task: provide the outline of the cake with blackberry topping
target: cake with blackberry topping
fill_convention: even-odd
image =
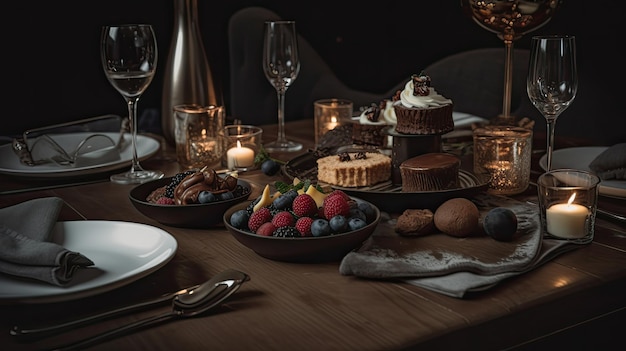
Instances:
[[[369,145],[381,147],[389,147],[388,136],[384,130],[395,123],[395,114],[390,100],[383,100],[378,104],[372,103],[371,106],[364,110],[358,119],[353,121],[352,128],[352,143],[359,145]]]
[[[317,177],[318,181],[332,185],[347,187],[355,187],[370,186],[390,179],[391,175],[391,159],[389,156],[375,152],[345,152],[337,155],[326,156],[317,160]]]
[[[450,153],[428,153],[410,158],[401,163],[400,168],[402,183],[402,192],[408,192],[441,191],[460,187],[459,176],[460,166],[461,162],[459,157]]]
[[[454,123],[452,115],[453,109],[453,101],[437,93],[435,89],[431,87],[431,79],[423,71],[419,74],[414,74],[406,84],[403,90],[398,90],[392,99],[393,101],[393,107],[397,120],[395,132],[414,135],[429,135],[444,134],[454,129]]]

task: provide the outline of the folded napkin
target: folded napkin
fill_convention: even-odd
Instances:
[[[613,179],[620,180],[626,180],[626,143],[619,143],[621,144],[616,144],[608,148],[601,153],[589,164],[589,168],[599,177],[603,180],[609,180]]]
[[[94,264],[91,260],[79,253],[71,251],[51,241],[53,231],[64,201],[56,196],[31,200],[5,208],[0,209],[0,272],[16,276],[35,279],[59,286],[63,286],[70,282],[76,270],[82,267],[92,266]]]
[[[373,279],[394,279],[454,297],[461,298],[468,292],[488,289],[505,279],[529,271],[562,253],[573,249],[579,246],[561,240],[543,239],[540,228],[538,208],[518,201],[502,197],[485,195],[474,198],[483,218],[487,211],[495,207],[505,207],[511,209],[518,217],[518,232],[514,240],[507,242],[497,241],[483,234],[462,238],[457,238],[438,233],[420,237],[403,237],[394,232],[394,220],[379,224],[374,233],[361,248],[346,255],[342,261],[339,269],[341,274]]]

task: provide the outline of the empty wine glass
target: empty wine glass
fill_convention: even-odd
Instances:
[[[276,151],[281,152],[290,152],[302,149],[302,144],[297,142],[291,141],[286,139],[284,127],[285,119],[285,93],[287,89],[295,80],[298,75],[300,68],[300,63],[298,54],[297,37],[295,26],[295,21],[266,21],[264,29],[263,69],[266,77],[276,90],[278,99],[278,135],[276,141],[265,144],[264,147],[268,152],[272,152]]]
[[[547,171],[551,171],[554,142],[554,131],[557,118],[562,112],[566,110],[576,96],[578,81],[576,58],[575,36],[536,36],[531,39],[531,48],[528,74],[527,79],[527,92],[530,100],[533,104],[545,118],[547,122],[546,134],[547,144]]]
[[[132,163],[129,171],[111,176],[110,181],[121,184],[130,184],[141,183],[163,177],[163,172],[156,170],[144,170],[139,163],[136,144],[137,134],[137,104],[140,97],[150,84],[155,74],[157,61],[157,45],[155,35],[151,25],[143,24],[131,24],[115,26],[103,26],[101,37],[101,59],[106,77],[115,89],[123,96],[127,103],[132,153]]]

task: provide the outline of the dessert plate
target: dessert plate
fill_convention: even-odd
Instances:
[[[125,167],[130,167],[132,159],[132,149],[128,146],[124,147],[120,153],[120,158],[116,160],[92,164],[80,167],[63,166],[53,163],[31,166],[23,165],[9,144],[0,145],[0,174],[24,177],[51,178],[58,178],[80,176],[101,173]],[[142,135],[137,135],[137,153],[140,160],[146,159],[152,156],[159,150],[160,146],[158,141],[150,137]],[[85,133],[69,133],[58,136],[61,140],[65,139],[69,145],[77,145],[85,138]],[[119,137],[119,133],[105,133],[115,140]],[[126,145],[130,145],[130,134],[124,135]]]
[[[576,147],[554,150],[553,154],[552,169],[563,168],[568,168],[587,171],[590,171],[589,165],[597,156],[608,148],[604,146],[593,146],[591,147]],[[599,191],[600,195],[621,198],[626,198],[626,180],[602,180],[599,185]],[[543,170],[547,170],[547,156],[543,155],[538,163]]]
[[[69,249],[83,254],[94,262],[94,266],[78,270],[71,281],[67,286],[61,287],[33,280],[18,279],[7,275],[0,275],[0,304],[15,303],[46,303],[73,300],[102,293],[128,284],[157,270],[166,264],[174,255],[177,249],[177,242],[170,234],[159,228],[143,224],[117,221],[69,221],[57,223],[51,240]]]
[[[402,192],[400,185],[393,185],[391,181],[386,182],[367,187],[358,187],[350,188],[331,185],[333,189],[339,189],[351,196],[357,197],[375,205],[382,211],[393,213],[401,213],[407,209],[435,209],[446,200],[457,197],[470,198],[487,190],[488,183],[479,181],[475,175],[462,169],[459,173],[460,188],[437,191],[413,192]],[[317,182],[317,159],[314,153],[307,153],[292,159],[283,166],[283,172],[292,179],[296,177],[302,180],[307,179],[313,182]]]

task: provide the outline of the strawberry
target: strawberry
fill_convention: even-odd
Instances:
[[[295,221],[294,217],[293,216],[290,212],[286,211],[281,211],[274,215],[275,216],[271,219],[271,223],[277,228],[285,226],[293,226]]]
[[[333,195],[335,196],[330,196],[325,199],[324,204],[324,217],[328,220],[338,215],[349,216],[350,206],[347,200],[343,196]]]
[[[312,236],[311,227],[313,220],[311,217],[301,217],[296,221],[295,226],[296,228],[300,233],[302,237]]]
[[[254,234],[263,223],[270,222],[272,218],[269,208],[264,207],[252,213],[248,221],[248,227]]]
[[[293,200],[292,207],[293,212],[299,217],[313,216],[317,214],[318,208],[316,203],[314,199],[311,195],[304,193],[305,194],[300,194]]]
[[[257,229],[256,234],[263,236],[272,236],[274,232],[277,228],[270,222],[265,222]]]

